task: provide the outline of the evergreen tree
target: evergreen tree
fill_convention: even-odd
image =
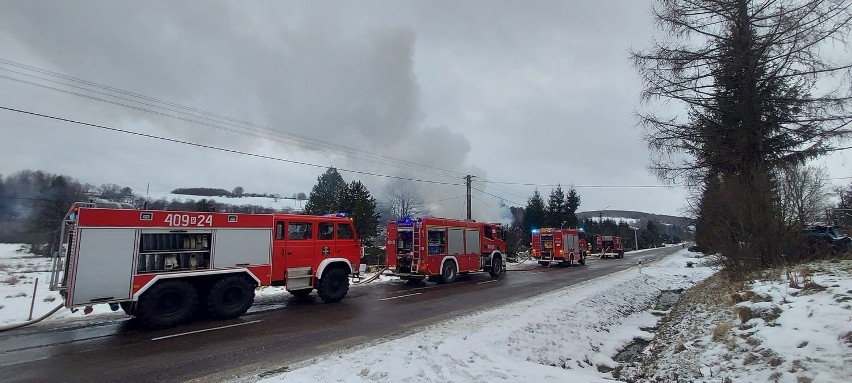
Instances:
[[[374,237],[378,234],[379,214],[376,213],[376,201],[367,188],[359,181],[353,181],[343,189],[339,199],[340,203],[340,211],[346,213],[352,218],[359,237],[363,240]]]
[[[545,217],[544,226],[559,228],[567,221],[567,212],[564,193],[560,184],[557,188],[552,190],[550,194],[547,207],[545,213]]]
[[[534,229],[540,229],[544,223],[545,219],[545,205],[537,189],[529,200],[525,210],[524,219],[524,227],[526,242],[531,242],[531,231]]]
[[[579,223],[576,213],[580,205],[581,201],[580,197],[575,188],[571,187],[568,192],[565,203],[566,209],[566,227],[577,227]]]
[[[340,212],[341,205],[339,199],[343,191],[347,185],[337,170],[338,169],[331,167],[323,174],[318,177],[317,184],[313,187],[304,209],[305,214],[319,215]]]

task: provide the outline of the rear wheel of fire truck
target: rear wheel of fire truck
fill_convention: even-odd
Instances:
[[[210,289],[206,299],[207,311],[212,319],[230,319],[238,317],[245,313],[253,303],[254,299],[255,286],[254,282],[242,275],[233,275],[222,278],[215,283]]]
[[[571,254],[567,257],[567,262],[565,262],[565,263],[567,267],[571,267],[574,266],[574,256],[575,255]]]
[[[502,272],[503,265],[502,264],[502,258],[499,256],[495,256],[492,261],[491,271],[490,269],[489,273],[491,277],[496,278],[500,276]]]
[[[579,264],[581,265],[585,265],[586,261],[586,253],[582,252],[580,255]]]
[[[619,251],[618,254],[619,255],[616,257],[620,259],[624,257],[624,251],[622,250],[623,251]]]
[[[444,264],[442,268],[441,277],[441,283],[452,283],[456,279],[458,275],[455,262],[451,260],[447,260]]]
[[[342,269],[338,267],[334,267],[325,271],[319,282],[318,293],[319,297],[326,303],[333,303],[338,302],[344,298],[348,291],[349,287],[349,280],[346,272]]]
[[[141,296],[136,306],[135,314],[143,325],[150,328],[164,328],[174,326],[190,319],[193,315],[198,305],[198,299],[196,289],[189,283],[185,281],[173,280],[158,282]]]

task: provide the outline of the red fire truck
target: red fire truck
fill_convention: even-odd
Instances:
[[[584,231],[577,229],[566,229],[542,228],[532,231],[532,257],[538,260],[539,264],[543,266],[549,266],[554,264],[572,266],[576,263],[581,265],[585,265],[588,250]]]
[[[198,314],[218,319],[234,318],[244,314],[253,303],[255,288],[259,286],[282,286],[298,297],[307,296],[314,288],[324,302],[337,302],[344,298],[349,288],[349,275],[359,276],[360,245],[351,219],[340,216],[317,216],[274,214],[242,214],[98,208],[86,203],[75,203],[64,219],[59,255],[54,262],[51,289],[61,291],[68,309],[108,302],[116,310],[119,306],[129,315],[136,316],[147,327],[168,327],[187,321]]]
[[[387,241],[386,252],[388,265],[400,278],[412,281],[418,281],[426,278],[443,283],[451,283],[461,273],[481,271],[488,271],[492,277],[499,277],[505,270],[504,265],[506,249],[504,228],[499,224],[440,218],[426,217],[424,218],[404,218],[387,223]]]
[[[609,256],[613,256],[615,258],[623,258],[624,256],[623,242],[620,237],[616,236],[598,236],[596,242],[598,250],[598,254],[600,258],[604,258]]]

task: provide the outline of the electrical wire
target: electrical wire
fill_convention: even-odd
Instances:
[[[1,106],[0,109],[60,121],[97,128],[110,131],[154,139],[191,146],[230,153],[294,164],[319,168],[329,168],[333,166],[323,165],[287,159],[243,151],[198,143],[166,137],[143,133],[101,125],[28,111]],[[351,169],[340,168],[336,168],[339,172],[344,172],[363,175],[408,181],[444,185],[461,186],[464,184],[396,176]]]

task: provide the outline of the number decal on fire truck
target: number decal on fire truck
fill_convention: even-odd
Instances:
[[[165,219],[165,223],[169,226],[176,227],[197,226],[199,227],[212,226],[213,215],[200,214],[196,215],[184,214],[168,214]]]

